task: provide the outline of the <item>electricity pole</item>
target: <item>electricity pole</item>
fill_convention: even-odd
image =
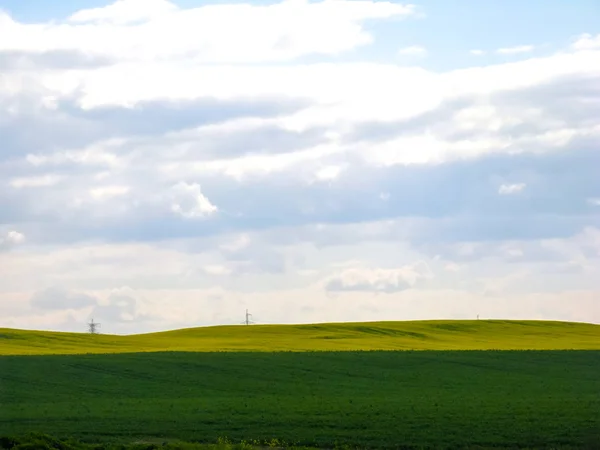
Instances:
[[[94,320],[92,318],[91,320],[88,324],[88,332],[91,334],[99,334],[99,329],[101,325],[100,323],[94,322]]]
[[[252,316],[253,315],[248,312],[248,309],[246,309],[245,320],[245,325],[250,325],[252,322],[251,318]]]

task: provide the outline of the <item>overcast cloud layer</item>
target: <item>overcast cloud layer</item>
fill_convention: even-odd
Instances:
[[[19,19],[0,2],[0,327],[85,331],[85,322],[93,317],[110,333],[130,333],[201,325],[240,323],[247,307],[259,323],[470,318],[552,319],[600,323],[600,28],[586,29],[542,45],[525,42],[480,49],[481,42],[464,42],[455,66],[441,62],[444,56],[400,33],[389,56],[390,36],[379,30],[401,30],[436,18],[426,5],[364,0],[286,1],[280,3],[179,5],[163,0],[120,0],[43,21]],[[439,41],[458,24],[437,31]]]

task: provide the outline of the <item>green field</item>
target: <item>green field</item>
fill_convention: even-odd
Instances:
[[[132,336],[91,335],[71,333],[57,333],[0,329],[0,355],[111,353],[174,351],[204,352],[211,351],[336,351],[367,350],[512,350],[516,349],[547,350],[600,350],[600,325],[558,322],[481,320],[477,321],[431,321],[352,323],[303,325],[275,325],[206,327]]]
[[[340,324],[289,326],[218,327],[133,336],[101,336],[0,330],[0,436],[43,432],[63,439],[70,436],[88,442],[113,443],[190,441],[212,443],[226,437],[234,442],[249,441],[327,448],[600,448],[600,326],[552,322],[442,321],[430,322]],[[31,443],[17,450],[42,450]],[[430,351],[385,351],[381,349],[418,349]],[[472,350],[538,348],[538,350]],[[52,444],[47,448],[66,449],[62,444]]]
[[[128,441],[148,438],[197,440],[211,442],[226,436],[234,440],[274,438],[303,445],[333,447],[336,442],[365,447],[394,447],[398,445],[500,445],[528,446],[579,444],[600,431],[600,352],[586,351],[560,352],[326,352],[304,353],[166,353],[74,356],[15,356],[2,358],[2,434],[20,434],[32,431],[46,432],[60,437],[71,435],[88,440]]]

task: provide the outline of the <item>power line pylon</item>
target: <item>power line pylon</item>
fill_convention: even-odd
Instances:
[[[255,322],[251,320],[252,314],[251,315],[248,311],[248,309],[246,309],[245,320],[243,323],[246,325],[250,325],[251,324]]]
[[[101,324],[96,322],[92,319],[91,320],[88,324],[88,332],[91,334],[99,334],[99,330],[101,326]]]

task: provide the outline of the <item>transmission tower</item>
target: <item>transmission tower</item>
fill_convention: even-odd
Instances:
[[[245,320],[242,324],[249,325],[253,323],[254,323],[251,319],[252,316],[253,315],[248,312],[248,309],[246,309]]]
[[[91,320],[88,324],[88,332],[91,334],[99,334],[99,329],[101,325],[100,323],[94,322],[94,320],[92,318]]]

